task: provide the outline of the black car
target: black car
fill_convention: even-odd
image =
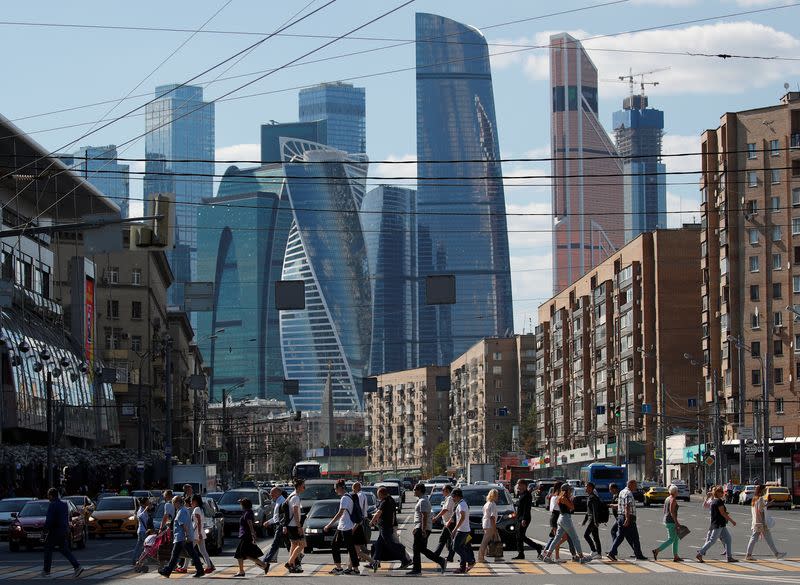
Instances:
[[[483,507],[486,502],[486,497],[490,490],[495,489],[500,493],[497,503],[497,525],[499,535],[505,547],[511,549],[516,546],[515,522],[513,518],[514,508],[510,493],[503,486],[496,484],[486,484],[488,485],[466,486],[462,487],[463,498],[469,506],[469,519],[473,542],[480,542],[484,532],[482,527]]]
[[[330,499],[338,499],[335,489],[335,480],[326,480],[319,479],[315,480],[307,480],[305,483],[305,491],[300,495],[301,503],[301,519],[304,520],[308,514],[312,506],[316,501]]]
[[[309,553],[316,549],[330,549],[332,546],[333,537],[335,533],[335,525],[329,532],[324,532],[323,529],[338,512],[340,504],[340,499],[332,499],[318,500],[314,502],[309,511],[304,523],[304,531],[306,543],[305,553]],[[367,542],[371,541],[371,530],[367,527]]]
[[[580,486],[573,488],[573,502],[575,506],[574,512],[587,512],[588,495],[585,488]]]
[[[267,520],[273,516],[273,503],[267,492],[256,489],[244,488],[237,488],[225,492],[217,503],[224,516],[224,531],[226,537],[234,532],[238,533],[242,509],[238,499],[247,498],[251,501],[255,518],[255,526],[257,534],[262,538],[266,535],[272,536],[274,532],[273,526],[267,527]]]
[[[552,478],[545,478],[537,481],[532,495],[533,497],[533,506],[543,506],[545,503],[546,496],[559,480]]]

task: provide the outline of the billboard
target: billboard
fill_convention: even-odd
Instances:
[[[85,353],[86,361],[89,365],[88,376],[91,383],[94,378],[94,368],[95,328],[95,283],[93,278],[86,276],[85,281],[85,297],[84,305],[85,317],[84,321],[85,327],[84,333]]]

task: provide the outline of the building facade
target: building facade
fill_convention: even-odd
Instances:
[[[368,259],[372,291],[372,345],[369,371],[371,375],[404,370],[415,367],[418,357],[418,344],[417,310],[418,296],[416,276],[417,263],[416,212],[416,191],[407,188],[385,185],[367,191],[361,206],[361,214]]]
[[[725,449],[731,475],[743,482],[755,477],[792,486],[791,454],[800,440],[800,419],[796,396],[800,362],[800,331],[797,316],[791,310],[800,308],[800,212],[800,92],[788,92],[777,105],[722,115],[719,126],[702,134],[701,219],[703,362],[705,379],[705,401],[712,403],[717,393],[725,423]],[[738,460],[745,432],[758,440],[766,434],[770,437],[768,478],[761,477],[761,444],[754,455],[749,449],[741,471]],[[762,401],[765,383],[768,397],[766,404]],[[737,428],[748,429],[740,436]]]
[[[260,135],[261,145],[261,160],[264,165],[282,163],[280,137],[289,137],[327,145],[328,137],[327,120],[314,120],[316,121],[283,123],[273,122],[261,125]]]
[[[641,233],[667,228],[666,199],[666,167],[661,161],[661,151],[664,122],[664,111],[648,107],[648,98],[643,94],[631,95],[624,99],[623,109],[613,113],[613,122],[617,151],[622,161],[624,196],[624,217],[625,243],[629,242]]]
[[[378,375],[378,391],[365,395],[365,411],[367,446],[367,467],[365,474],[379,478],[385,475],[419,477],[435,473],[433,466],[434,451],[438,445],[449,440],[449,403],[448,394],[449,368],[445,366],[427,366],[418,368]]]
[[[118,206],[122,217],[129,217],[130,180],[129,173],[129,165],[117,163],[117,149],[115,144],[105,146],[83,146],[73,153],[57,156],[75,173],[93,185],[102,193]]]
[[[176,281],[169,291],[169,305],[183,308],[184,283],[195,280],[197,252],[197,218],[198,206],[204,198],[212,198],[215,150],[215,116],[214,103],[203,101],[203,88],[199,86],[159,85],[155,90],[156,99],[147,105],[145,111],[145,170],[144,193],[145,200],[156,193],[174,193],[176,202],[175,248],[166,252]]]
[[[321,142],[333,148],[352,154],[366,153],[366,113],[365,88],[342,82],[331,82],[301,89],[298,96],[299,112],[299,123],[325,120],[327,128],[327,140]]]
[[[487,338],[477,342],[450,364],[451,388],[449,394],[451,420],[449,436],[451,465],[466,475],[466,468],[469,463],[499,463],[499,458],[513,447],[514,427],[519,427],[520,389],[518,342],[516,337],[501,338]]]
[[[421,284],[427,275],[452,273],[456,278],[456,303],[451,305],[426,305],[424,295],[425,286],[419,287],[419,365],[449,363],[479,339],[489,336],[506,335],[513,331],[512,298],[507,227],[498,134],[489,57],[485,38],[477,29],[437,15],[416,13],[417,174],[419,179],[417,203],[418,274]]]
[[[616,150],[600,122],[598,111],[598,84],[597,69],[579,41],[567,33],[550,36],[550,84],[552,99],[551,119],[552,193],[552,210],[554,217],[552,240],[553,274],[553,295],[566,288],[623,245],[624,241],[622,162],[616,157]]]
[[[536,376],[535,401],[538,456],[534,458],[534,467],[543,475],[564,474],[572,478],[584,464],[594,461],[627,462],[630,478],[655,479],[660,471],[655,462],[661,438],[673,434],[672,430],[693,426],[695,412],[688,399],[697,400],[701,371],[683,356],[699,356],[702,331],[700,324],[698,226],[687,226],[682,229],[647,231],[541,306],[536,334]],[[712,413],[703,409],[696,414],[708,425]]]

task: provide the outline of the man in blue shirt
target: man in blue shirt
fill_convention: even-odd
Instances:
[[[58,490],[52,487],[48,491],[49,503],[44,528],[47,534],[44,546],[44,565],[42,573],[42,577],[49,577],[52,564],[52,556],[54,548],[59,548],[62,555],[70,562],[74,569],[74,578],[78,577],[83,573],[83,569],[71,553],[69,549],[69,509],[67,503],[60,500]]]
[[[262,560],[266,565],[265,574],[269,569],[269,565],[277,562],[278,552],[281,546],[284,546],[287,540],[284,534],[284,530],[288,524],[289,518],[289,513],[288,506],[284,506],[285,498],[280,488],[276,486],[271,489],[270,496],[273,503],[273,517],[267,521],[267,526],[272,526],[274,529],[274,538],[270,548]]]
[[[170,561],[166,567],[158,571],[162,576],[169,577],[176,567],[178,563],[181,553],[185,552],[191,559],[196,570],[194,577],[201,577],[205,574],[200,560],[196,550],[193,545],[194,537],[194,530],[189,511],[184,505],[184,501],[182,496],[175,496],[172,501],[176,511],[173,523],[173,547]]]

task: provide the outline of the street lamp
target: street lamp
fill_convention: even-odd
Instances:
[[[716,456],[714,468],[715,484],[720,484],[722,477],[722,452],[719,403],[718,392],[718,387],[719,383],[717,370],[709,366],[711,373],[713,402],[714,404],[714,417],[712,427],[714,445]],[[703,366],[703,363],[695,359],[688,353],[684,353],[683,357],[693,366]]]

